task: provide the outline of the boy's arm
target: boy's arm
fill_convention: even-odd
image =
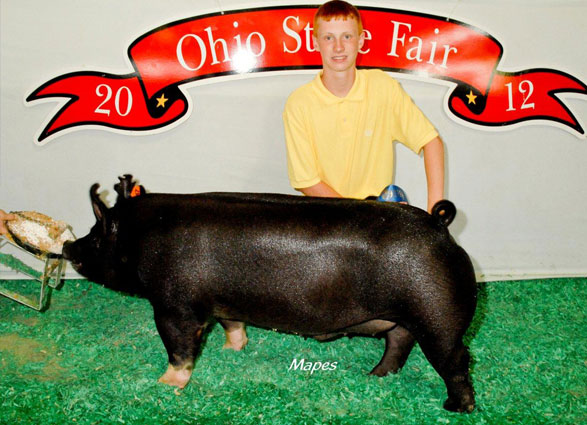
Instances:
[[[319,182],[318,184],[305,188],[297,189],[307,196],[324,197],[342,198],[342,196],[327,184],[323,182]]]
[[[435,137],[423,147],[424,157],[424,164],[426,173],[428,193],[428,212],[430,213],[435,203],[443,199],[444,187],[444,150],[443,143],[439,137]]]

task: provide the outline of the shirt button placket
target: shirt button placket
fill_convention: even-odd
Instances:
[[[345,185],[348,192],[350,189],[351,176],[353,167],[353,159],[356,147],[353,142],[354,136],[352,129],[352,120],[350,114],[352,109],[347,101],[343,101],[340,106],[340,116],[341,132],[340,136],[341,144],[344,146],[346,159],[345,160],[346,177],[344,187]]]
[[[344,137],[348,137],[350,129],[350,125],[351,121],[349,114],[349,108],[346,102],[343,102],[340,107],[340,111],[342,120],[343,135]]]

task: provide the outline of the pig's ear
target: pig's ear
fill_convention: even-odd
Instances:
[[[122,199],[126,199],[142,195],[145,193],[145,189],[141,186],[136,184],[133,180],[133,175],[127,174],[119,178],[120,182],[114,186],[114,187],[118,195],[117,202]]]
[[[122,199],[122,198],[126,199],[130,197],[131,192],[134,185],[133,182],[133,176],[129,174],[125,174],[125,175],[119,178],[120,183],[115,184],[114,188],[118,195],[118,200]]]
[[[102,221],[104,218],[108,209],[104,202],[100,198],[98,192],[99,186],[98,182],[91,187],[90,192],[90,196],[93,209],[97,221]]]

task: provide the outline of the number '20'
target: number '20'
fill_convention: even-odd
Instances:
[[[116,112],[119,116],[124,117],[128,115],[132,108],[133,100],[131,90],[125,86],[121,86],[116,92],[114,98],[114,107]],[[106,84],[101,84],[96,87],[96,95],[99,97],[106,97],[95,110],[94,113],[103,114],[110,116],[111,111],[108,104],[112,98],[113,92],[112,88]],[[123,112],[121,106],[121,95],[124,91],[126,94],[126,104]]]

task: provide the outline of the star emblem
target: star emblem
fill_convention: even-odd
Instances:
[[[165,104],[168,99],[167,98],[166,99],[164,94],[162,94],[161,97],[157,98],[156,97],[157,103],[157,108],[160,107],[165,107]]]
[[[470,90],[470,93],[466,95],[466,96],[468,100],[468,104],[476,104],[476,100],[477,96],[473,94],[472,90]]]

